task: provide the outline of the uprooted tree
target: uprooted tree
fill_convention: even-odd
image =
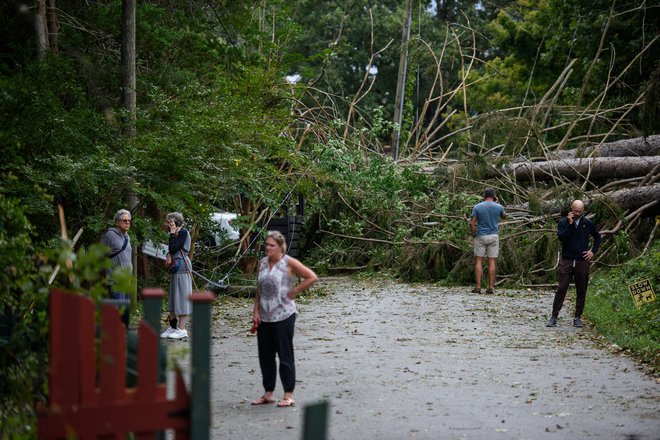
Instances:
[[[405,278],[448,278],[463,282],[471,279],[472,255],[466,224],[472,205],[480,200],[484,186],[495,186],[510,215],[502,225],[499,282],[510,280],[525,284],[542,283],[553,280],[559,246],[556,236],[556,221],[575,198],[583,199],[606,239],[596,263],[615,265],[627,256],[643,253],[655,236],[656,227],[653,217],[660,211],[660,136],[640,136],[634,114],[655,114],[649,92],[659,87],[657,75],[633,90],[622,105],[616,90],[624,88],[632,70],[657,49],[658,35],[650,35],[634,53],[618,56],[613,53],[607,82],[595,79],[615,13],[630,14],[636,11],[616,10],[614,5],[592,59],[571,59],[552,81],[537,81],[532,70],[521,105],[476,114],[469,108],[474,96],[484,96],[480,84],[491,80],[485,73],[491,65],[494,77],[505,76],[507,65],[480,60],[476,33],[469,25],[447,26],[444,46],[435,48],[421,37],[410,41],[413,65],[421,66],[428,93],[402,123],[401,148],[396,165],[379,156],[388,152],[387,137],[379,135],[386,126],[381,113],[368,113],[357,107],[374,88],[373,79],[366,72],[353,98],[346,98],[347,111],[330,95],[311,88],[299,87],[294,108],[299,118],[292,133],[303,142],[306,138],[332,146],[323,153],[335,184],[323,187],[317,196],[327,204],[308,224],[308,239],[321,268],[348,270],[395,266]],[[375,47],[372,31],[371,59],[388,47]],[[447,69],[459,75],[451,82],[447,82]],[[585,69],[580,76],[573,75],[577,69]],[[531,93],[539,97],[532,102]]]
[[[625,210],[638,211],[646,215],[654,215],[660,212],[660,186],[657,182],[660,178],[660,136],[656,135],[607,143],[580,149],[548,153],[549,160],[536,161],[528,160],[519,160],[500,169],[492,167],[489,171],[489,177],[503,177],[510,176],[519,183],[528,183],[533,185],[537,182],[578,183],[582,188],[589,189],[591,194],[586,200],[587,205],[592,201],[609,199]],[[544,213],[558,212],[561,201],[545,199],[541,206]],[[520,207],[529,206],[524,204]]]

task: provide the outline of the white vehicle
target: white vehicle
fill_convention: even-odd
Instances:
[[[211,245],[218,246],[227,241],[237,241],[240,237],[240,232],[232,223],[239,215],[235,213],[219,212],[211,215],[212,222],[214,223],[214,230],[212,235],[214,243]]]

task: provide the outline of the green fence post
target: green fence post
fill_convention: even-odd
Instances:
[[[210,292],[194,292],[190,297],[193,304],[192,345],[191,385],[191,440],[208,440],[210,433],[210,327],[211,318],[210,304],[216,297]]]
[[[146,288],[142,290],[143,306],[143,311],[144,319],[154,330],[158,336],[160,333],[161,305],[165,294],[164,290],[160,288]],[[167,351],[166,347],[161,343],[159,343],[158,356],[158,379],[160,383],[165,383],[166,379]]]
[[[160,333],[160,327],[162,300],[166,294],[162,288],[146,288],[142,290],[143,306],[143,318],[154,330],[158,336]],[[159,383],[166,383],[167,353],[167,347],[160,342],[158,343],[158,357],[159,361],[157,365],[158,371],[157,375]],[[165,432],[157,432],[154,438],[157,440],[165,440]]]
[[[165,294],[164,290],[160,288],[146,288],[142,290],[143,306],[143,312],[145,321],[151,325],[156,333],[160,334],[161,304]]]
[[[303,440],[325,440],[327,435],[327,429],[329,405],[327,401],[317,402],[306,406],[304,412]]]

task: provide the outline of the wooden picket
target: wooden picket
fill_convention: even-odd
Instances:
[[[154,438],[155,433],[168,429],[174,430],[176,439],[189,439],[191,430],[191,402],[180,371],[176,371],[176,397],[172,400],[167,399],[166,384],[158,382],[158,364],[159,336],[149,324],[142,320],[138,328],[138,370],[137,387],[126,388],[126,331],[115,306],[102,305],[101,341],[97,358],[95,347],[95,334],[94,305],[88,298],[58,289],[52,289],[50,300],[50,395],[48,407],[37,409],[37,430],[39,439],[98,438],[126,438],[126,433],[133,433],[137,439]]]

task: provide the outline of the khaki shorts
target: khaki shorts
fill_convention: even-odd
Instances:
[[[499,253],[499,238],[497,234],[493,234],[489,235],[476,236],[474,239],[474,256],[480,257],[497,258]]]

